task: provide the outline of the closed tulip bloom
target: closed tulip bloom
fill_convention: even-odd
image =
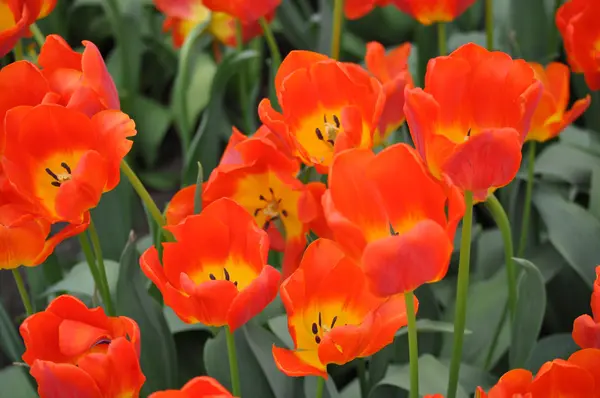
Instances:
[[[323,197],[324,212],[335,239],[350,257],[361,263],[372,290],[378,296],[388,296],[412,291],[423,284],[441,280],[447,272],[456,228],[465,211],[462,196],[456,187],[445,187],[432,177],[414,149],[404,144],[395,144],[375,155],[369,150],[349,150],[337,155],[333,162],[329,178],[329,189]]]
[[[422,24],[427,25],[438,22],[450,22],[458,17],[477,1],[475,0],[391,0],[394,5],[404,12],[410,15]]]
[[[598,23],[598,16],[600,13],[600,3],[595,0],[569,0],[562,5],[558,10],[556,14],[556,23],[563,39],[568,61],[572,69],[576,73],[583,73],[586,82],[591,90],[600,90],[600,26]]]
[[[42,74],[48,82],[50,90],[57,95],[52,102],[70,108],[74,108],[90,116],[104,110],[120,110],[120,103],[118,93],[114,81],[110,75],[98,48],[92,43],[88,41],[83,42],[85,49],[82,54],[73,51],[64,39],[57,35],[49,35],[42,47],[39,55],[38,62],[42,70]]]
[[[228,198],[222,198],[205,207],[200,214],[187,217],[183,222],[166,228],[174,235],[176,242],[164,243],[162,265],[156,248],[152,247],[141,256],[140,265],[146,276],[154,282],[163,295],[165,303],[186,323],[202,323],[209,326],[228,326],[232,331],[243,325],[263,310],[276,296],[280,278],[279,272],[266,263],[269,245],[266,232],[257,226],[251,215],[240,205]]]
[[[30,371],[38,384],[38,392],[41,398],[62,398],[67,390],[72,396],[87,398],[137,398],[145,379],[141,371],[138,359],[140,351],[140,331],[135,321],[126,317],[107,317],[101,308],[89,309],[79,300],[72,296],[64,295],[53,300],[45,311],[32,315],[24,321],[20,328],[20,333],[24,340],[26,349],[22,359],[31,367]]]
[[[413,88],[413,81],[408,68],[408,60],[411,49],[411,43],[406,43],[393,49],[387,54],[384,47],[379,42],[371,42],[367,44],[367,53],[365,59],[367,68],[379,81],[382,85],[386,98],[385,105],[373,138],[373,145],[377,146],[387,141],[390,135],[404,123],[405,117],[403,109],[405,101],[405,87]]]
[[[425,88],[407,89],[405,111],[413,142],[434,176],[442,180],[447,176],[457,186],[463,190],[473,192],[476,201],[484,201],[490,192],[511,182],[518,172],[521,161],[521,148],[531,124],[532,117],[542,95],[542,83],[536,79],[534,71],[525,61],[512,59],[502,52],[491,52],[471,42],[461,47],[448,56],[434,58],[429,62],[425,79]]]
[[[273,353],[275,362],[279,369],[290,377],[313,375],[327,377],[326,365],[331,364],[345,364],[356,358],[366,357],[374,354],[393,341],[395,333],[407,323],[404,297],[400,295],[388,298],[378,298],[370,292],[366,278],[359,265],[346,256],[333,241],[319,239],[308,246],[298,269],[281,285],[280,294],[288,316],[288,329],[294,343],[294,350],[273,346]],[[419,306],[416,298],[414,306]]]
[[[575,343],[582,348],[600,348],[600,265],[596,269],[596,279],[593,288],[593,292],[591,298],[591,302],[592,316],[586,314],[582,315],[575,319],[573,326],[572,336]]]
[[[373,144],[373,135],[377,127],[385,101],[385,95],[380,83],[363,69],[355,64],[340,63],[321,54],[305,51],[292,51],[284,60],[276,75],[275,86],[282,113],[275,111],[267,98],[259,104],[259,115],[263,123],[292,147],[296,156],[308,166],[314,165],[320,173],[326,174],[335,153],[350,148],[370,148]]]
[[[6,177],[18,193],[28,201],[38,215],[52,222],[67,222],[73,224],[80,224],[86,219],[88,211],[97,206],[103,193],[114,189],[120,181],[120,163],[131,148],[132,142],[128,138],[136,134],[134,122],[126,115],[118,111],[103,111],[90,118],[81,112],[56,105],[39,105],[34,107],[23,106],[14,108],[7,113],[5,120],[5,132],[6,137],[4,155],[1,159]]]
[[[203,0],[206,7],[213,11],[226,13],[243,22],[254,22],[275,12],[276,8],[280,5],[281,0]]]
[[[172,390],[155,392],[148,397],[151,398],[234,398],[219,382],[212,378],[207,376],[200,376],[202,377],[197,377],[191,380],[182,387],[181,390]]]
[[[542,65],[535,63],[530,63],[536,74],[536,76],[542,83],[544,87],[541,99],[533,116],[530,130],[525,140],[533,140],[543,142],[554,138],[560,134],[567,126],[571,124],[588,109],[592,98],[588,95],[584,98],[576,101],[571,109],[567,110],[569,100],[570,86],[569,82],[570,78],[570,70],[566,65],[556,62],[552,62],[545,69]]]
[[[0,57],[2,57],[12,50],[18,40],[26,36],[30,36],[29,26],[37,20],[44,18],[54,9],[57,0],[0,0]]]
[[[196,26],[203,23],[207,23],[207,30],[215,39],[224,44],[231,47],[235,47],[237,43],[236,34],[236,18],[229,14],[224,12],[212,12],[206,5],[206,1],[198,0],[180,0],[176,1],[168,0],[154,0],[154,3],[158,10],[166,16],[163,28],[164,32],[172,32],[174,46],[178,48],[182,46],[185,40]],[[242,33],[243,41],[246,42],[253,38],[263,33],[257,19],[252,21],[242,22]],[[272,19],[273,15],[268,15],[267,18]]]
[[[351,19],[357,19],[362,17],[366,15],[372,11],[376,7],[382,7],[386,6],[391,3],[392,0],[346,0],[344,3],[344,11],[346,18]]]

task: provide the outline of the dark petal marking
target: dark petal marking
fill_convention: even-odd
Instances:
[[[54,179],[57,181],[59,181],[58,176],[54,173],[48,168],[45,169],[45,170],[47,174],[48,174]]]
[[[230,275],[226,268],[224,268],[224,272],[225,280],[230,281]]]
[[[317,333],[318,335],[318,328],[316,323],[313,323],[312,326],[312,333],[316,335]]]
[[[267,220],[264,225],[263,228],[264,230],[268,230],[270,226],[271,220]]]
[[[259,212],[263,209],[256,209],[254,212],[254,217],[258,216]]]
[[[318,336],[315,336],[315,342],[318,344],[320,344],[321,340],[322,339]]]
[[[288,214],[286,210],[282,210],[281,213],[285,218],[286,216],[287,218]]]
[[[274,192],[272,188],[270,187],[269,186],[269,190],[272,196],[273,194],[274,196]]]
[[[216,280],[216,277],[211,273],[210,275],[209,273],[209,278],[212,280]]]
[[[235,285],[237,288],[238,284],[238,281],[235,281],[234,283],[234,287]]]
[[[64,162],[62,162],[61,164],[61,168],[62,166],[67,172],[67,173],[71,174],[72,173],[70,167]]]
[[[332,146],[336,144],[335,143],[334,140],[329,139],[327,142],[331,144]]]
[[[51,182],[51,185],[55,187],[61,187],[61,183],[56,181],[52,181],[54,182]]]
[[[331,328],[333,329],[337,320],[337,316],[334,316],[334,317],[331,324]]]
[[[325,124],[326,123],[328,122],[327,119],[327,118],[326,114],[324,114],[324,119],[323,119]]]
[[[317,136],[319,140],[324,140],[323,134],[322,133],[320,129],[318,128],[317,127],[315,131]]]
[[[334,122],[337,128],[340,128],[341,124],[339,118],[338,119],[337,115],[333,115]]]
[[[259,198],[259,200],[264,201],[266,201],[266,198],[262,195],[260,195]]]
[[[318,323],[319,327],[322,327],[322,319],[321,314],[319,311],[318,319]]]

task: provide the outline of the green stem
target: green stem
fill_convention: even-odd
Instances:
[[[88,238],[88,234],[84,233],[80,233],[78,236],[80,245],[93,278],[97,290],[100,291],[102,283],[102,280],[99,273],[92,247]]]
[[[526,184],[525,200],[524,204],[520,236],[519,244],[517,252],[517,257],[522,257],[526,248],[532,201],[532,196],[534,181],[534,172],[536,148],[536,141],[529,141],[528,156],[528,172]]]
[[[249,134],[253,132],[253,128],[252,116],[250,111],[248,91],[248,86],[247,75],[245,69],[241,69],[239,72],[239,85],[240,87],[239,100],[243,118],[245,133]],[[242,23],[238,20],[236,23],[236,45],[238,53],[244,51],[243,32]]]
[[[488,50],[492,51],[494,48],[494,27],[493,4],[493,0],[485,0],[485,13],[486,35],[486,46]]]
[[[444,56],[448,54],[447,45],[447,28],[446,23],[440,21],[437,25],[438,38],[439,54],[440,56]]]
[[[33,309],[30,298],[24,283],[21,275],[19,272],[18,268],[13,268],[12,273],[14,278],[23,304],[28,317],[33,314]]]
[[[485,204],[495,221],[501,233],[504,246],[506,267],[508,283],[508,295],[509,311],[512,319],[515,315],[517,303],[517,293],[516,270],[515,265],[513,260],[514,254],[511,229],[510,223],[507,214],[498,199],[491,193],[485,203]]]
[[[232,386],[232,392],[235,397],[241,397],[241,390],[239,373],[237,357],[235,343],[234,335],[227,326],[225,330],[226,335],[226,339],[230,369],[231,380]]]
[[[35,41],[36,41],[40,48],[44,45],[46,38],[46,37],[37,25],[36,23],[32,23],[34,24],[30,25],[30,29],[33,35]]]
[[[164,227],[166,223],[165,219],[162,213],[158,208],[156,204],[149,193],[146,189],[143,184],[139,178],[124,159],[121,163],[121,169],[128,179],[140,198],[143,202],[150,213],[152,217],[160,228]]]
[[[15,46],[13,51],[14,53],[15,61],[19,61],[24,60],[24,55],[23,44],[21,40],[18,40]]]
[[[333,26],[331,48],[331,59],[339,60],[340,56],[341,40],[342,33],[343,15],[343,10],[344,0],[334,0],[333,21]]]
[[[357,370],[359,381],[360,387],[361,397],[365,398],[369,396],[368,395],[370,389],[368,383],[366,371],[366,367],[365,362],[367,361],[363,358],[357,358]]]
[[[555,25],[554,28],[550,34],[550,49],[551,53],[554,53],[557,49],[559,42],[560,33],[556,27]],[[555,0],[554,7],[552,15],[556,15],[557,10],[559,9],[562,4],[562,0]],[[557,58],[558,56],[560,54],[557,54]]]
[[[418,343],[416,323],[416,316],[414,304],[414,294],[412,291],[405,293],[406,314],[407,314],[408,331],[410,370],[410,398],[419,398],[419,366],[418,362],[419,358],[418,349]]]
[[[273,81],[282,60],[280,51],[274,35],[267,20],[262,16],[259,21],[264,33],[266,41],[270,51],[272,63],[271,64],[272,77]],[[272,103],[277,103],[277,96],[275,86],[271,81],[270,88],[271,86],[270,98]]]
[[[107,277],[104,259],[99,237],[93,220],[91,220],[88,230],[98,267],[98,273],[101,283],[98,287],[106,308],[107,314],[111,317],[116,315],[113,304]]]
[[[461,361],[465,326],[466,326],[467,299],[469,282],[470,270],[471,234],[473,215],[473,193],[469,191],[465,191],[465,214],[463,218],[459,265],[454,326],[454,342],[452,358],[450,368],[449,380],[447,398],[455,398],[457,392]]]
[[[318,377],[317,382],[315,398],[323,398],[324,389],[325,385],[325,379],[322,377]]]
[[[120,53],[121,69],[121,86],[120,94],[123,100],[122,108],[129,113],[132,109],[132,103],[131,103],[134,93],[135,81],[129,63],[129,38],[126,33],[126,21],[122,20],[120,11],[119,0],[105,0],[104,3],[110,21],[112,25]]]

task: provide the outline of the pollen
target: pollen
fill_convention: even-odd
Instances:
[[[67,163],[63,162],[62,161],[61,166],[66,173],[57,173],[53,172],[50,168],[46,168],[45,171],[54,181],[51,181],[51,185],[56,187],[60,187],[62,183],[70,180],[71,178],[72,171],[70,167]]]
[[[333,122],[329,121],[326,114],[323,117],[323,123],[324,121],[323,129],[319,127],[315,128],[315,133],[318,139],[332,146],[334,146],[337,136],[341,127],[340,121],[337,115],[334,114],[332,118]],[[322,133],[325,132],[325,134]]]

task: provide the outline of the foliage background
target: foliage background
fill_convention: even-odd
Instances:
[[[538,269],[524,262],[518,291],[529,299],[520,301],[520,315],[511,339],[507,324],[495,335],[507,301],[502,239],[485,207],[476,207],[473,253],[474,260],[469,299],[460,396],[472,393],[477,385],[488,387],[512,364],[536,371],[544,361],[557,357],[565,358],[576,349],[570,335],[574,318],[588,311],[595,266],[600,262],[600,95],[597,91],[588,112],[556,140],[538,146],[532,226],[526,256]],[[56,10],[38,25],[45,34],[59,33],[77,48],[82,40],[91,40],[99,46],[122,96],[123,109],[135,119],[139,131],[130,160],[162,208],[179,187],[195,183],[198,159],[203,164],[205,176],[216,166],[233,127],[242,125],[235,77],[240,70],[249,70],[252,77],[253,108],[268,92],[271,71],[264,39],[254,39],[243,54],[227,49],[220,64],[215,63],[210,40],[197,29],[180,54],[162,31],[163,16],[154,9],[151,0],[120,0],[127,23],[120,26],[127,34],[126,51],[120,53],[102,0],[59,0]],[[160,296],[138,269],[138,255],[154,241],[142,206],[125,177],[118,188],[104,196],[99,207],[93,211],[107,261],[108,276],[119,314],[132,316],[142,327],[142,366],[147,378],[143,396],[158,389],[177,388],[194,376],[207,373],[230,386],[224,334],[216,334],[201,325],[184,325],[169,308],[161,306]],[[291,398],[311,396],[316,379],[290,379],[277,370],[271,357],[271,344],[290,344],[282,303],[277,299],[262,315],[236,333],[244,397]],[[495,47],[518,58],[545,63],[555,60],[566,62],[553,16],[559,0],[494,0]],[[452,321],[457,254],[445,281],[421,287],[416,293],[421,302],[418,318],[422,394],[444,391],[452,342]],[[392,7],[379,8],[361,20],[346,22],[342,45],[342,60],[362,62],[367,41],[377,40],[389,48],[409,40],[414,45],[409,64],[417,85],[422,82],[428,59],[438,55],[436,27],[424,27]],[[332,0],[283,0],[273,27],[283,55],[295,48],[328,53],[331,33]],[[24,270],[38,311],[55,295],[68,290],[91,304],[95,302],[92,280],[75,241],[67,241],[43,266]],[[368,366],[372,397],[405,397],[409,385],[407,340],[402,331],[394,343],[370,359]],[[9,272],[0,271],[0,367],[19,361],[23,346],[15,327],[22,319],[22,309]],[[484,1],[479,1],[448,27],[449,51],[471,40],[485,46]],[[0,370],[0,398],[35,398],[34,385],[22,367],[11,366]],[[509,213],[514,237],[519,237],[527,160],[524,156],[522,170],[511,185],[501,190],[498,196]],[[331,397],[359,397],[357,374],[362,369],[357,362],[332,369],[326,392]],[[589,93],[581,75],[572,75],[572,100]],[[409,140],[405,125],[393,138],[397,141]],[[187,97],[187,109],[182,113],[178,101]],[[122,53],[128,58],[128,70],[123,70]],[[488,349],[495,338],[499,344],[493,353]],[[190,134],[182,133],[181,124],[190,126]],[[8,55],[2,64],[12,61]]]

